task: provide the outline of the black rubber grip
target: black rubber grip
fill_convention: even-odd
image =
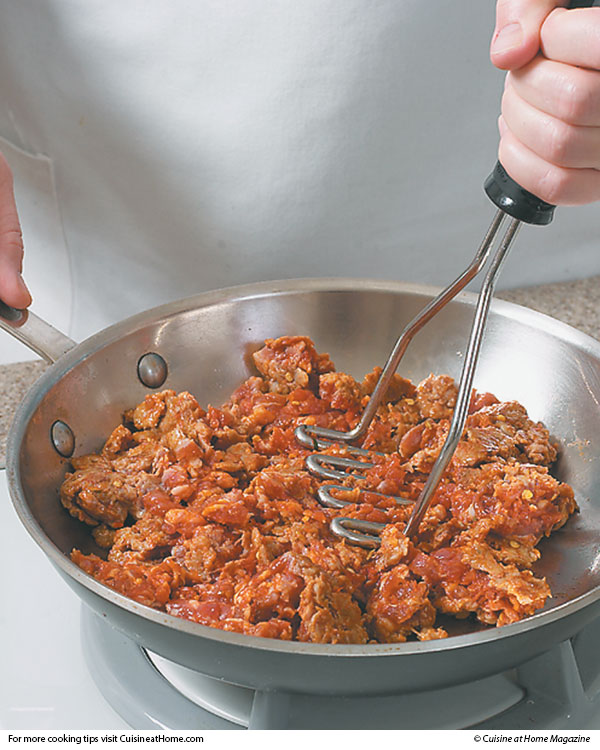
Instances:
[[[527,223],[539,225],[546,225],[552,222],[555,206],[542,200],[523,188],[507,174],[499,160],[483,185],[488,196],[496,206],[514,218]]]
[[[544,201],[523,188],[508,175],[499,161],[484,183],[484,188],[488,196],[496,206],[515,218],[530,224],[545,225],[549,224],[553,218],[555,206]],[[600,6],[600,0],[573,0],[567,5],[568,9]]]

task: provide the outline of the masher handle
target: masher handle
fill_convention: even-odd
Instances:
[[[552,221],[555,206],[544,201],[523,188],[507,174],[499,160],[484,184],[484,188],[488,196],[497,207],[514,218],[529,224],[540,225],[547,225]],[[572,0],[566,7],[570,9],[600,6],[600,0]]]
[[[552,220],[556,206],[544,201],[523,188],[514,180],[508,174],[498,160],[493,170],[484,183],[484,189],[488,196],[497,207],[510,216],[526,223],[538,225],[548,225]]]

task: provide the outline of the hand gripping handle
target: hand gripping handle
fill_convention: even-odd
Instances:
[[[542,200],[523,188],[509,176],[499,160],[483,185],[488,196],[497,207],[514,218],[530,224],[541,225],[547,225],[552,221],[555,206]],[[600,6],[600,0],[573,0],[566,7],[570,9]]]

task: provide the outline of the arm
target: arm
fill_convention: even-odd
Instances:
[[[11,171],[4,157],[0,153],[0,299],[7,304],[17,308],[25,308],[31,304],[31,296],[21,276],[23,257],[23,245],[21,231],[13,191],[13,180]]]
[[[549,203],[568,205],[582,204],[600,200],[600,7],[565,10],[557,0],[498,0],[496,29],[492,40],[491,60],[498,67],[508,71],[499,122],[500,136],[499,159],[510,176],[526,189]]]

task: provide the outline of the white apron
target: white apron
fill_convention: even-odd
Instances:
[[[25,275],[34,297],[34,309],[80,339],[113,322],[150,306],[213,288],[263,279],[329,275],[390,278],[443,285],[471,258],[494,212],[481,187],[496,158],[498,115],[503,75],[489,64],[488,48],[494,22],[494,1],[414,0],[23,0],[0,0],[0,143],[13,167],[26,247]],[[600,272],[597,206],[560,209],[552,227],[523,229],[500,283],[505,287],[581,277]]]

